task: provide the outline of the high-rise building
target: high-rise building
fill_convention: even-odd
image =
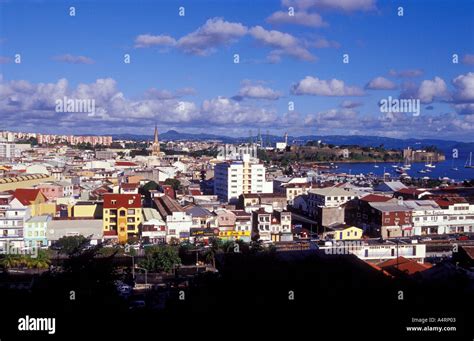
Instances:
[[[220,200],[230,202],[237,202],[240,195],[250,193],[273,193],[273,182],[267,182],[265,178],[265,168],[263,164],[250,162],[250,156],[246,153],[240,161],[229,161],[216,164],[214,171],[214,193],[218,196]]]

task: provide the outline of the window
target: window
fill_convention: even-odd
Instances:
[[[122,215],[122,217],[126,215],[125,210],[121,210],[119,213],[121,217]]]
[[[128,215],[135,215],[135,209],[128,209],[127,212]]]
[[[111,204],[113,205],[116,205],[116,200],[111,200]]]
[[[127,225],[127,230],[131,231],[135,230],[135,226],[133,225]]]

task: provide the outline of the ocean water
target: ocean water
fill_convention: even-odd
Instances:
[[[428,177],[433,179],[437,179],[440,177],[447,177],[456,181],[470,180],[474,178],[474,168],[465,168],[464,166],[469,155],[460,155],[460,157],[456,159],[449,159],[443,162],[433,163],[437,168],[431,168],[429,173],[419,173],[418,171],[426,169],[425,163],[411,163],[411,170],[404,171],[413,178],[417,178]],[[392,165],[397,165],[397,163],[389,162],[377,162],[378,168],[374,167],[375,163],[336,163],[338,166],[337,172],[343,172],[353,174],[366,174],[371,172],[379,176],[383,176],[384,170],[393,177],[399,177],[400,175]],[[454,167],[458,167],[458,171],[451,169]],[[474,152],[473,154],[473,166],[474,164]],[[404,164],[400,163],[401,167]]]

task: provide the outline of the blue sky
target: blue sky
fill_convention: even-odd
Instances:
[[[456,1],[294,0],[270,1],[28,1],[0,1],[0,114],[3,118],[1,129],[70,134],[133,133],[149,133],[156,121],[160,129],[246,136],[249,130],[295,135],[318,134],[354,134],[399,137],[430,137],[474,141],[474,1]],[[380,112],[378,103],[387,97],[421,100],[420,116],[405,112]],[[95,99],[95,113],[55,112],[55,101],[66,97],[73,99]],[[131,64],[123,63],[124,54],[130,54]],[[76,16],[69,16],[69,6],[75,6]],[[16,53],[21,54],[21,64],[14,63]],[[180,5],[186,9],[184,17],[178,15]],[[349,54],[349,64],[342,63],[344,54]],[[234,54],[239,54],[240,64],[233,63]],[[452,62],[452,54],[460,56],[457,64]],[[397,16],[398,7],[403,7],[403,16]],[[288,16],[289,8],[293,8],[295,16]],[[294,102],[294,110],[289,110],[288,102]]]

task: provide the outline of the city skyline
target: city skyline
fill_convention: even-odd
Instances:
[[[420,3],[363,0],[357,1],[314,1],[284,0],[270,2],[258,1],[250,8],[242,3],[221,4],[210,2],[165,2],[158,5],[148,1],[93,4],[85,1],[75,4],[75,15],[71,17],[70,4],[32,2],[2,2],[0,36],[0,112],[4,118],[1,129],[58,134],[147,134],[156,122],[161,133],[170,130],[191,133],[207,133],[230,136],[248,136],[248,130],[294,135],[371,135],[401,138],[435,138],[474,142],[474,50],[474,37],[469,25],[473,20],[473,2],[464,1],[461,7],[439,1],[426,6]],[[412,113],[380,112],[379,102],[392,97],[420,99],[420,110],[418,117]],[[63,98],[95,100],[94,113],[56,112],[56,101]],[[15,54],[21,54],[21,63],[15,63]],[[348,54],[349,63],[343,64],[343,54]],[[124,63],[124,55],[130,55],[130,64]],[[458,55],[459,63],[453,63],[453,53]],[[295,16],[288,16],[289,7],[294,9]],[[403,7],[403,16],[399,16],[398,6]],[[180,6],[184,6],[184,16],[180,16]],[[26,21],[30,24],[20,28],[19,24]],[[238,53],[239,63],[233,63]]]

